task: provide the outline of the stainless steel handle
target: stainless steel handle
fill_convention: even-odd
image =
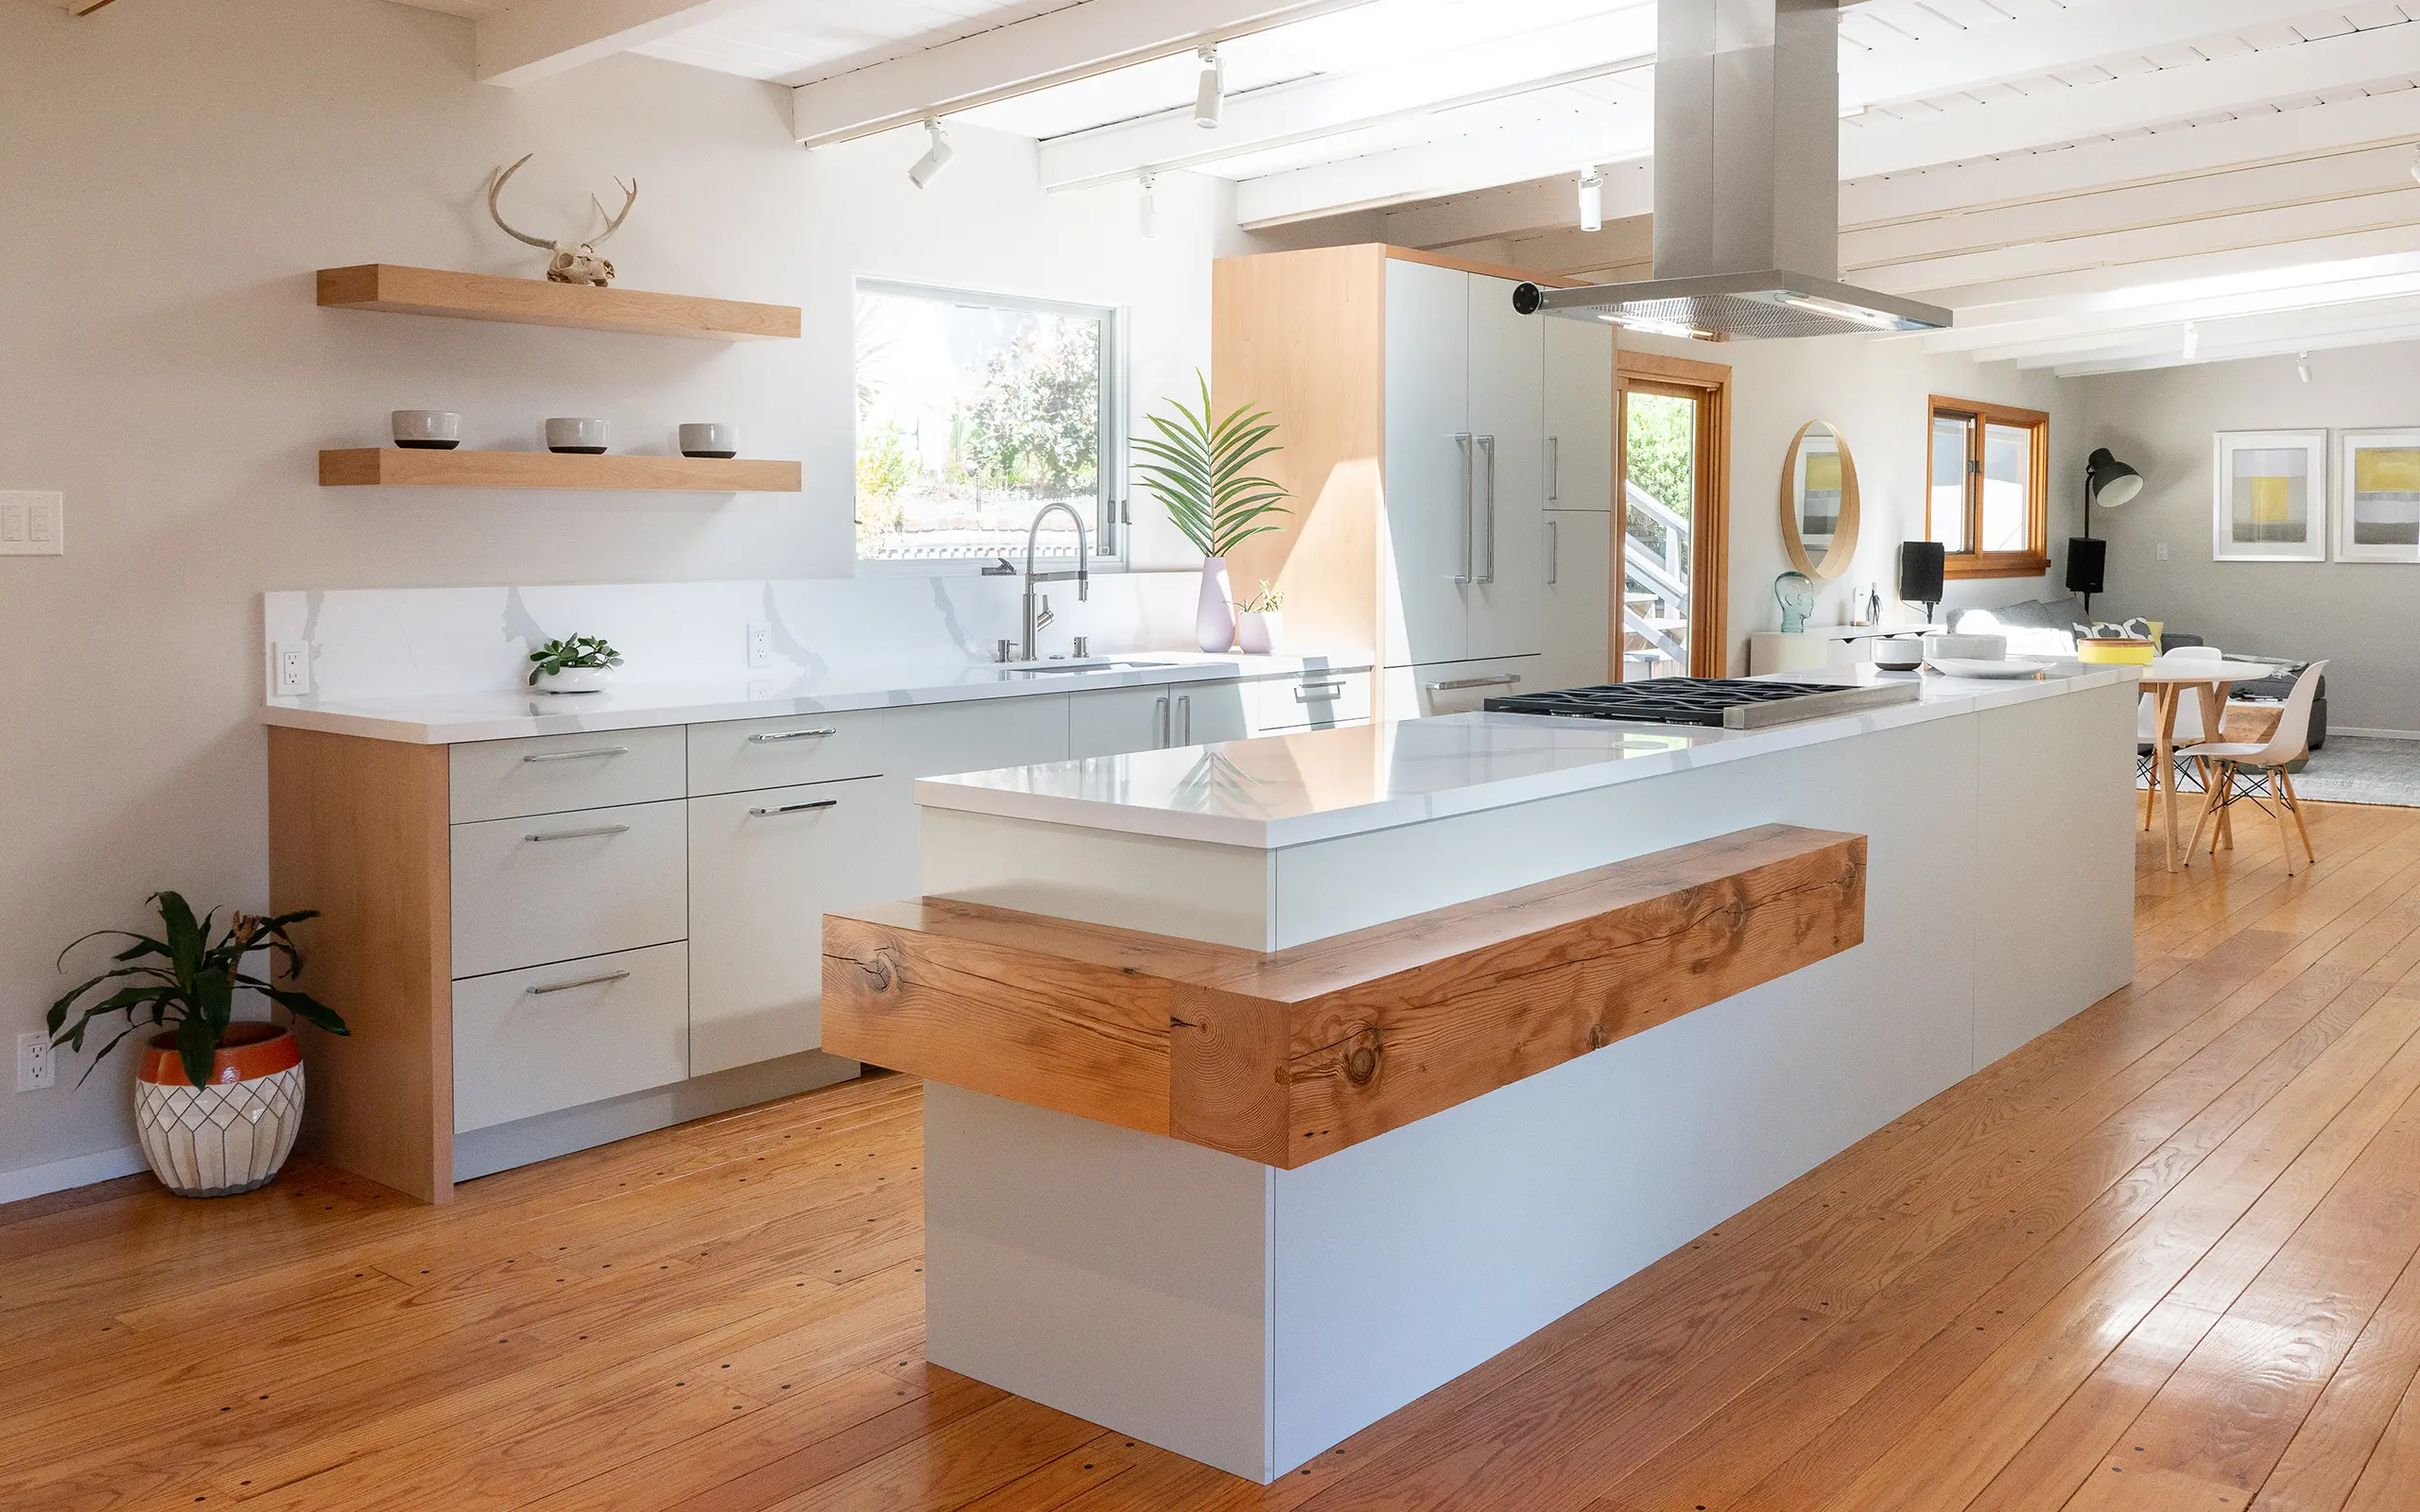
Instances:
[[[752,734],[748,737],[751,744],[768,745],[807,738],[821,738],[835,736],[839,732],[837,728],[826,727],[777,732],[765,732]]]
[[[1189,695],[1178,696],[1178,706],[1183,717],[1183,732],[1180,743],[1188,746],[1192,745],[1191,699]]]
[[[623,746],[563,751],[552,751],[526,754],[520,759],[526,764],[534,764],[609,757],[628,753],[630,748]]]
[[[1341,696],[1345,684],[1340,681],[1298,684],[1294,691],[1294,699],[1299,703],[1324,701],[1334,701]]]
[[[1459,585],[1469,585],[1473,580],[1473,552],[1472,536],[1474,525],[1476,480],[1475,438],[1469,433],[1457,433],[1454,438],[1462,455],[1462,480],[1461,562],[1460,571],[1451,580]]]
[[[587,987],[603,985],[627,979],[632,973],[625,970],[571,981],[545,985],[533,985],[524,988],[527,995],[545,995]]]
[[[1155,709],[1158,725],[1158,747],[1165,749],[1171,745],[1171,697],[1164,694],[1156,699]]]
[[[1520,674],[1509,673],[1423,683],[1424,690],[1431,692],[1459,691],[1486,687],[1516,685],[1522,680]]]
[[[779,806],[753,807],[749,810],[750,816],[773,816],[831,809],[838,805],[838,799],[824,799]]]
[[[539,843],[614,835],[628,833],[630,825],[610,825],[565,831],[528,833],[524,836],[527,841]]]
[[[1559,576],[1559,523],[1549,520],[1547,524],[1547,583],[1550,586],[1557,585]]]
[[[1550,504],[1559,501],[1559,437],[1549,436],[1547,439],[1547,499]]]
[[[1475,579],[1478,584],[1491,584],[1495,581],[1496,563],[1496,469],[1495,436],[1483,435],[1477,438],[1478,444],[1486,455],[1485,527],[1485,572]]]

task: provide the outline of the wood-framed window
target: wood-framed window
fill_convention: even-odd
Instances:
[[[1932,396],[1929,402],[1927,538],[1945,544],[1945,576],[1952,578],[2039,576],[2048,571],[2048,414],[1984,402]]]

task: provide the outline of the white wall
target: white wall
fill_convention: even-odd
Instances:
[[[1772,580],[1791,566],[1782,537],[1779,487],[1789,442],[1806,421],[1821,419],[1837,424],[1855,459],[1861,491],[1861,528],[1852,566],[1841,576],[1822,584],[1812,624],[1844,624],[1855,587],[1878,586],[1888,604],[1895,589],[1897,545],[1924,534],[1930,395],[1993,401],[2047,411],[2051,415],[2050,572],[2043,576],[1951,581],[1945,602],[1954,608],[1985,607],[2064,594],[2065,546],[2074,529],[2083,445],[2074,396],[2048,374],[2021,373],[2011,364],[1978,364],[1962,356],[1926,356],[1912,340],[1853,336],[1720,344],[1668,340],[1623,333],[1624,348],[1730,365],[1733,389],[1729,628],[1733,675],[1745,673],[1748,634],[1781,627]]]
[[[2095,509],[2095,531],[2110,539],[2107,607],[2155,617],[2227,649],[2299,659],[2327,659],[2330,727],[2420,731],[2420,675],[2411,656],[2414,594],[2420,592],[2420,566],[2382,563],[2219,563],[2212,555],[2214,432],[2262,429],[2352,429],[2420,426],[2420,344],[2314,352],[2309,385],[2299,381],[2291,356],[2206,364],[2078,380],[2090,445],[2106,445],[2146,477],[2144,492],[2121,509]]]
[[[1132,190],[1043,197],[1022,143],[960,129],[954,168],[922,195],[904,177],[924,143],[915,130],[808,155],[789,139],[786,90],[641,58],[609,60],[516,93],[471,83],[468,23],[373,0],[225,0],[117,5],[83,20],[16,0],[0,8],[0,488],[64,490],[69,556],[0,561],[0,1040],[32,1029],[63,985],[52,955],[85,929],[135,924],[153,888],[257,911],[267,896],[259,593],[266,589],[830,576],[852,571],[850,280],[856,272],[1130,306],[1136,397],[1184,391],[1208,352],[1209,254],[1231,219],[1218,186],[1194,175],[1162,179],[1159,240],[1140,239]],[[803,305],[805,340],[737,346],[315,309],[312,269],[374,260],[527,275],[539,258],[488,224],[483,193],[491,168],[535,149],[508,201],[517,224],[567,229],[615,173],[642,180],[639,206],[609,249],[627,285]],[[598,413],[632,449],[666,450],[680,421],[732,420],[750,454],[806,459],[804,497],[320,490],[313,479],[319,447],[375,443],[392,407],[461,409],[469,444],[529,446],[544,416]],[[0,1083],[0,1198],[23,1194],[35,1168],[127,1146],[129,1055],[78,1089],[72,1058],[57,1090],[18,1095]],[[1137,507],[1138,565],[1184,565],[1182,541]],[[108,1155],[49,1176],[113,1174]]]

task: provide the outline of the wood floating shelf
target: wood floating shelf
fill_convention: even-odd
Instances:
[[[317,271],[317,301],[319,306],[728,341],[796,339],[803,334],[801,310],[792,307],[399,266],[372,264]]]
[[[934,898],[824,919],[824,1050],[1004,1098],[1216,1148],[1278,1168],[1295,1168],[1841,953],[1864,939],[1866,837],[1769,824],[1270,954]]]
[[[803,488],[802,466],[798,461],[739,458],[728,459],[671,455],[576,454],[362,448],[323,451],[320,455],[320,481],[322,487],[421,487],[724,492],[799,492]]]

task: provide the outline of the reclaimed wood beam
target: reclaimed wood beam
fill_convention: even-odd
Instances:
[[[829,1053],[1292,1169],[1851,949],[1863,941],[1867,839],[1863,836],[1770,824],[1275,953],[1263,954],[930,897],[824,919],[823,1048]]]

